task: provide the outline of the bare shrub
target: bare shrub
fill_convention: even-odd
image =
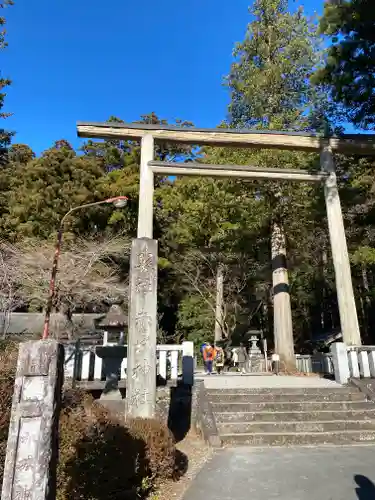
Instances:
[[[166,425],[156,420],[135,419],[125,423],[112,415],[103,407],[89,398],[71,394],[69,400],[69,405],[63,410],[60,421],[60,460],[58,472],[58,500],[70,500],[91,499],[104,500],[108,498],[135,499],[144,498],[160,481],[174,476],[176,455],[173,439]],[[74,408],[70,405],[72,400],[79,402]]]
[[[101,240],[93,239],[78,239],[65,244],[59,259],[55,298],[54,309],[65,314],[69,320],[75,310],[94,310],[104,302],[119,296],[126,301],[126,297],[128,288],[127,275],[124,271],[131,244],[127,238],[120,236]],[[16,245],[12,245],[6,242],[0,243],[0,279],[9,284],[4,289],[9,299],[4,297],[4,307],[11,311],[20,303],[26,304],[33,310],[44,310],[47,303],[54,247],[53,243],[45,241],[26,240]],[[0,294],[0,308],[2,299]]]
[[[0,312],[1,316],[0,321],[0,332],[4,339],[9,328],[10,316],[12,312],[23,304],[23,299],[20,294],[17,277],[17,270],[14,266],[12,256],[12,252],[10,252],[6,245],[0,243]]]

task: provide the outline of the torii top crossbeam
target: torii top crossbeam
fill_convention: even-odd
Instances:
[[[218,146],[269,148],[287,150],[320,151],[323,147],[328,145],[333,151],[350,154],[375,154],[375,135],[353,134],[347,134],[336,137],[323,137],[316,134],[308,134],[297,132],[247,130],[227,129],[222,128],[212,129],[203,129],[192,127],[181,127],[169,125],[154,125],[138,123],[117,123],[107,122],[103,123],[77,122],[77,132],[79,137],[88,138],[131,139],[140,139],[148,134],[152,134],[155,140],[163,140],[172,142]]]
[[[78,136],[89,138],[141,140],[139,199],[137,238],[153,238],[153,207],[154,175],[192,175],[216,177],[249,178],[318,182],[323,183],[326,203],[328,225],[336,280],[336,287],[339,306],[341,327],[344,340],[348,345],[361,345],[361,340],[351,277],[351,272],[343,219],[335,171],[333,153],[368,155],[375,155],[375,135],[343,135],[339,137],[322,137],[318,135],[293,132],[223,129],[203,129],[163,125],[111,123],[98,123],[78,122],[77,127]],[[249,165],[209,165],[190,163],[178,163],[154,161],[154,141],[162,141],[200,145],[292,150],[320,153],[320,172],[312,172],[298,169],[262,168]],[[293,352],[292,332],[288,342],[280,342],[285,346],[290,345],[290,349],[285,347],[285,356],[291,356]],[[287,315],[281,315],[279,331],[289,331],[286,322]]]

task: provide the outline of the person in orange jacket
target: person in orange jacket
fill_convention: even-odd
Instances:
[[[206,370],[208,375],[211,375],[213,367],[213,363],[215,354],[215,351],[213,347],[208,343],[203,350],[203,358]]]

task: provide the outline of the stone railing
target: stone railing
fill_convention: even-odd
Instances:
[[[318,353],[314,355],[306,355],[296,354],[296,368],[299,372],[306,373],[318,373],[330,375],[334,374],[332,355],[329,353]],[[260,357],[256,363],[252,362],[249,363],[249,371],[252,373],[272,371],[272,358],[267,358],[267,366],[264,358]]]
[[[95,346],[76,343],[65,344],[65,354],[64,373],[65,379],[71,379],[80,382],[81,385],[96,388],[103,384],[106,378],[103,368],[103,362],[102,358],[98,357],[95,352]],[[193,363],[189,362],[189,366],[187,366],[188,360],[193,360],[193,351],[194,347],[192,342],[184,342],[180,345],[157,345],[157,375],[164,381],[170,380],[176,382],[181,374],[185,382],[193,376]],[[123,385],[126,379],[127,365],[127,358],[124,358],[121,364],[120,381],[120,385]],[[104,341],[102,345],[111,345]]]
[[[348,346],[344,343],[339,342],[332,344],[331,348],[334,370],[335,380],[342,384],[348,383],[349,379],[353,378],[357,379],[362,378],[375,378],[375,346]]]
[[[313,355],[304,355],[296,354],[296,367],[299,372],[308,373],[320,373],[324,374],[333,375],[334,371],[332,359],[332,355],[329,353],[318,353]]]

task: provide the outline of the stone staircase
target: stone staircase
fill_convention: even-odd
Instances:
[[[344,387],[299,389],[295,388],[251,389],[206,389],[221,440],[223,445],[272,446],[288,446],[329,444],[336,445],[361,444],[375,444],[375,403],[366,400],[366,396],[355,387]]]

